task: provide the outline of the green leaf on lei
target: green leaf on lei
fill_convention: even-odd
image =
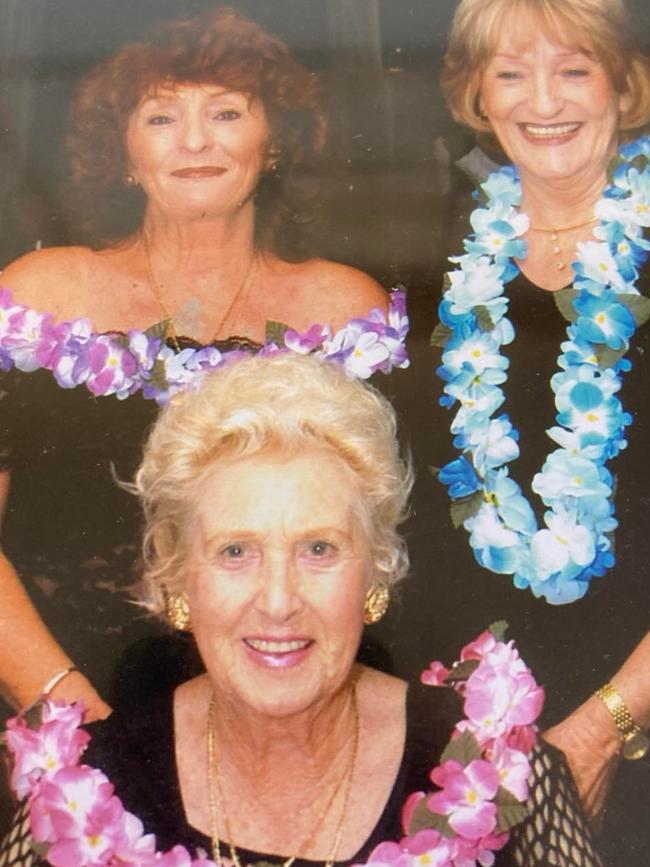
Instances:
[[[624,293],[617,295],[617,300],[626,306],[634,318],[637,327],[641,326],[650,319],[650,299],[642,295]]]
[[[495,327],[494,321],[493,321],[488,308],[482,305],[477,305],[472,310],[476,318],[478,327],[483,332],[487,332],[492,331]]]
[[[266,342],[274,343],[278,346],[284,346],[284,337],[289,326],[284,323],[271,320],[267,320],[265,328],[265,338]]]
[[[164,342],[169,335],[171,323],[171,319],[167,318],[152,325],[143,332],[149,337],[158,338]]]
[[[463,526],[464,521],[476,515],[480,509],[485,499],[482,491],[478,491],[468,496],[452,501],[450,508],[450,512],[453,526],[457,529]]]
[[[166,369],[164,361],[161,359],[156,359],[152,368],[150,378],[150,384],[160,391],[167,391],[169,386],[166,376]]]
[[[443,276],[442,291],[445,292],[451,288],[452,284],[451,277],[449,272],[445,272]]]
[[[445,681],[446,685],[450,686],[456,683],[466,681],[479,665],[479,660],[473,659],[471,660],[466,660],[454,666],[451,670]]]
[[[619,350],[615,350],[604,344],[595,351],[595,355],[599,365],[601,368],[606,369],[612,367],[626,354],[628,347],[624,346]]]
[[[29,846],[31,850],[38,858],[44,862],[48,861],[47,860],[47,854],[51,844],[43,842],[39,842],[30,837],[29,840]]]
[[[413,835],[419,831],[430,829],[435,829],[444,837],[450,838],[454,836],[453,830],[449,824],[448,817],[435,813],[429,809],[426,798],[422,798],[415,809],[408,830],[409,835]]]
[[[515,796],[503,787],[499,787],[496,798],[497,810],[497,820],[496,833],[502,833],[519,824],[525,820],[529,812],[526,806],[517,800]]]
[[[579,292],[572,288],[566,288],[554,292],[553,295],[556,306],[563,317],[569,322],[575,322],[578,317],[578,315],[573,306],[573,302],[578,297]]]
[[[441,756],[440,763],[441,764],[449,760],[455,760],[465,767],[471,762],[481,758],[482,754],[481,746],[475,736],[469,731],[464,731],[461,735],[451,740],[446,747]]]
[[[503,620],[500,620],[493,623],[488,627],[488,631],[492,634],[497,641],[504,641],[507,630],[509,625],[507,621]]]
[[[449,338],[453,333],[451,329],[442,323],[438,323],[435,327],[430,338],[430,345],[444,348]]]
[[[129,339],[127,335],[123,334],[116,333],[111,335],[112,342],[116,343],[123,349],[127,349],[129,345]]]

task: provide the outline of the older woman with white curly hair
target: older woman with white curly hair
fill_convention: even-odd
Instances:
[[[535,748],[529,819],[519,797],[496,793],[510,783],[504,757],[525,789],[527,736],[513,733],[497,749],[498,731],[491,731],[480,761],[460,754],[460,712],[453,692],[405,682],[356,661],[363,627],[382,618],[396,583],[408,572],[408,556],[397,528],[405,516],[411,483],[410,463],[399,455],[394,410],[376,390],[348,377],[338,365],[291,353],[238,359],[205,376],[200,385],[174,397],[153,428],[133,487],[144,507],[146,525],[141,600],[151,611],[192,634],[206,671],[159,695],[117,710],[106,720],[89,726],[93,739],[83,759],[107,775],[124,805],[165,850],[180,843],[189,853],[236,865],[269,862],[281,865],[392,863],[400,850],[404,864],[426,853],[438,865],[465,864],[540,865],[560,847],[575,854],[556,863],[599,866],[562,755],[546,745]],[[511,645],[499,644],[527,685],[505,704],[532,726],[534,719],[520,702],[539,712],[542,694]],[[431,778],[443,789],[429,804],[441,814],[402,812],[406,796],[431,789]],[[459,805],[451,783],[429,772],[437,763],[442,776],[477,775]],[[467,651],[475,657],[479,646],[496,646],[488,631]],[[385,843],[401,839],[408,827],[412,844]],[[508,844],[505,829],[522,821]],[[574,816],[567,835],[566,809]],[[500,823],[504,804],[511,820]],[[441,667],[431,667],[438,686]],[[94,824],[93,840],[104,839]],[[499,674],[489,691],[499,690]],[[38,783],[37,800],[47,788]]]

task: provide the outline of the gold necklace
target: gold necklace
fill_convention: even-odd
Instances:
[[[151,260],[149,244],[143,231],[140,231],[140,240],[144,255],[147,278],[150,289],[157,302],[165,315],[166,323],[166,338],[170,339],[176,351],[180,353],[181,349],[172,315],[164,301],[161,290],[154,276]],[[220,331],[230,315],[236,303],[253,274],[257,261],[257,252],[254,252],[243,278],[237,290],[234,294],[225,312],[218,322],[214,330],[213,335],[209,343],[214,343]]]
[[[354,724],[354,732],[351,752],[348,767],[334,788],[312,829],[299,847],[296,853],[283,861],[281,867],[291,867],[300,854],[308,849],[343,785],[345,784],[342,807],[333,842],[325,867],[330,867],[334,864],[342,836],[347,813],[358,752],[360,732],[360,724],[355,681],[351,687],[351,699]],[[232,841],[233,837],[228,815],[226,809],[216,756],[216,701],[213,693],[210,701],[208,717],[207,748],[208,793],[210,824],[210,834],[212,846],[212,859],[219,867],[223,867],[217,825],[217,795],[220,803],[227,836],[230,855],[235,867],[242,867],[239,855]]]
[[[552,251],[556,258],[555,266],[558,271],[565,270],[566,264],[563,259],[563,251],[560,242],[559,235],[587,226],[598,221],[599,217],[593,217],[580,223],[559,228],[553,227],[530,227],[530,232],[536,232],[550,234],[553,246]]]

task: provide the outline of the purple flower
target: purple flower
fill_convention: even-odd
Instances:
[[[332,336],[331,330],[329,326],[324,327],[319,324],[314,324],[306,332],[300,333],[290,328],[285,331],[284,338],[285,346],[295,352],[302,354],[308,354],[321,347],[326,340],[331,340]]]

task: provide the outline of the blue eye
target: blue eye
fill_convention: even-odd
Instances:
[[[173,119],[171,117],[164,115],[154,115],[147,120],[148,125],[163,125],[168,124],[173,122]]]
[[[572,78],[581,78],[589,76],[589,70],[585,68],[572,68],[564,70],[563,74],[567,77]]]

